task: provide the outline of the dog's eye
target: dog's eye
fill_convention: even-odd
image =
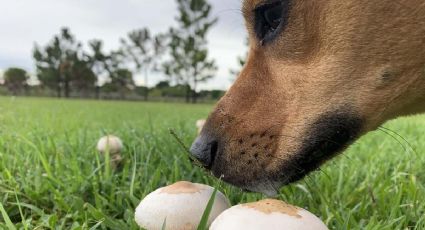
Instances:
[[[284,26],[286,24],[288,12],[288,5],[289,1],[279,1],[269,4],[263,5],[255,9],[255,32],[258,38],[263,44],[273,39]]]
[[[278,27],[281,21],[282,17],[282,10],[283,12],[282,6],[283,5],[279,4],[275,6],[264,10],[263,13],[263,14],[265,21],[270,28],[272,30],[276,30]]]

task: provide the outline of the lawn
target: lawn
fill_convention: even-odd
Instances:
[[[261,199],[262,195],[245,193],[228,185],[219,185],[217,180],[191,165],[185,153],[169,133],[168,129],[173,128],[186,144],[190,144],[196,134],[195,120],[206,117],[212,106],[177,104],[37,99],[0,97],[0,229],[8,229],[14,226],[18,229],[138,229],[133,219],[134,209],[143,197],[157,188],[182,179],[217,186],[227,195],[233,204]],[[328,163],[319,171],[299,182],[281,189],[280,199],[304,208],[317,215],[332,229],[425,229],[425,116],[417,116],[393,121],[383,126],[398,133],[383,129],[371,133],[359,140],[342,155]],[[124,162],[119,171],[108,170],[102,158],[95,150],[96,141],[103,135],[110,133],[120,136],[125,143]]]

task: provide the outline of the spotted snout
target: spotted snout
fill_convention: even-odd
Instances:
[[[193,156],[206,168],[211,169],[216,158],[221,149],[223,152],[223,145],[226,145],[226,149],[229,151],[236,152],[237,157],[232,158],[240,158],[237,160],[245,162],[246,165],[250,165],[263,159],[272,157],[274,150],[275,143],[274,141],[277,137],[277,135],[266,131],[259,133],[254,133],[227,141],[223,141],[223,138],[214,138],[207,129],[198,137],[196,139],[192,145],[190,150]],[[262,167],[266,165],[266,162],[261,162]]]
[[[353,112],[339,109],[334,111],[322,114],[314,122],[306,122],[304,127],[298,130],[305,130],[297,135],[292,129],[288,129],[288,125],[282,124],[272,128],[251,130],[253,131],[240,130],[236,132],[230,128],[226,129],[215,128],[214,119],[210,119],[200,135],[195,141],[191,148],[192,155],[216,176],[231,184],[247,190],[272,194],[277,191],[280,186],[293,182],[302,178],[307,174],[341,151],[356,139],[361,134],[362,120]],[[243,122],[233,124],[236,130],[242,126]]]
[[[215,176],[220,178],[229,183],[245,189],[252,190],[256,184],[265,182],[270,183],[268,177],[271,172],[273,163],[276,161],[277,156],[275,156],[279,137],[279,133],[274,129],[267,129],[248,132],[240,130],[237,132],[230,132],[238,130],[235,125],[235,130],[227,129],[229,132],[214,128],[214,123],[209,123],[197,138],[192,145],[191,150],[192,156],[196,158],[206,169],[210,170]]]

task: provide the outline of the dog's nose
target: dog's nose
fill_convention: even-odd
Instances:
[[[208,169],[210,169],[212,166],[214,162],[215,157],[218,151],[218,142],[215,138],[208,137],[205,135],[201,135],[195,140],[190,149],[190,151],[193,157],[197,159],[202,165]]]

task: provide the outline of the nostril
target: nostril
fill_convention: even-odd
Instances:
[[[202,165],[208,169],[211,169],[217,154],[218,153],[219,145],[218,141],[214,140],[215,139],[211,140],[213,138],[206,138],[205,136],[201,136],[196,139],[191,148],[190,151],[193,157],[195,157]]]

